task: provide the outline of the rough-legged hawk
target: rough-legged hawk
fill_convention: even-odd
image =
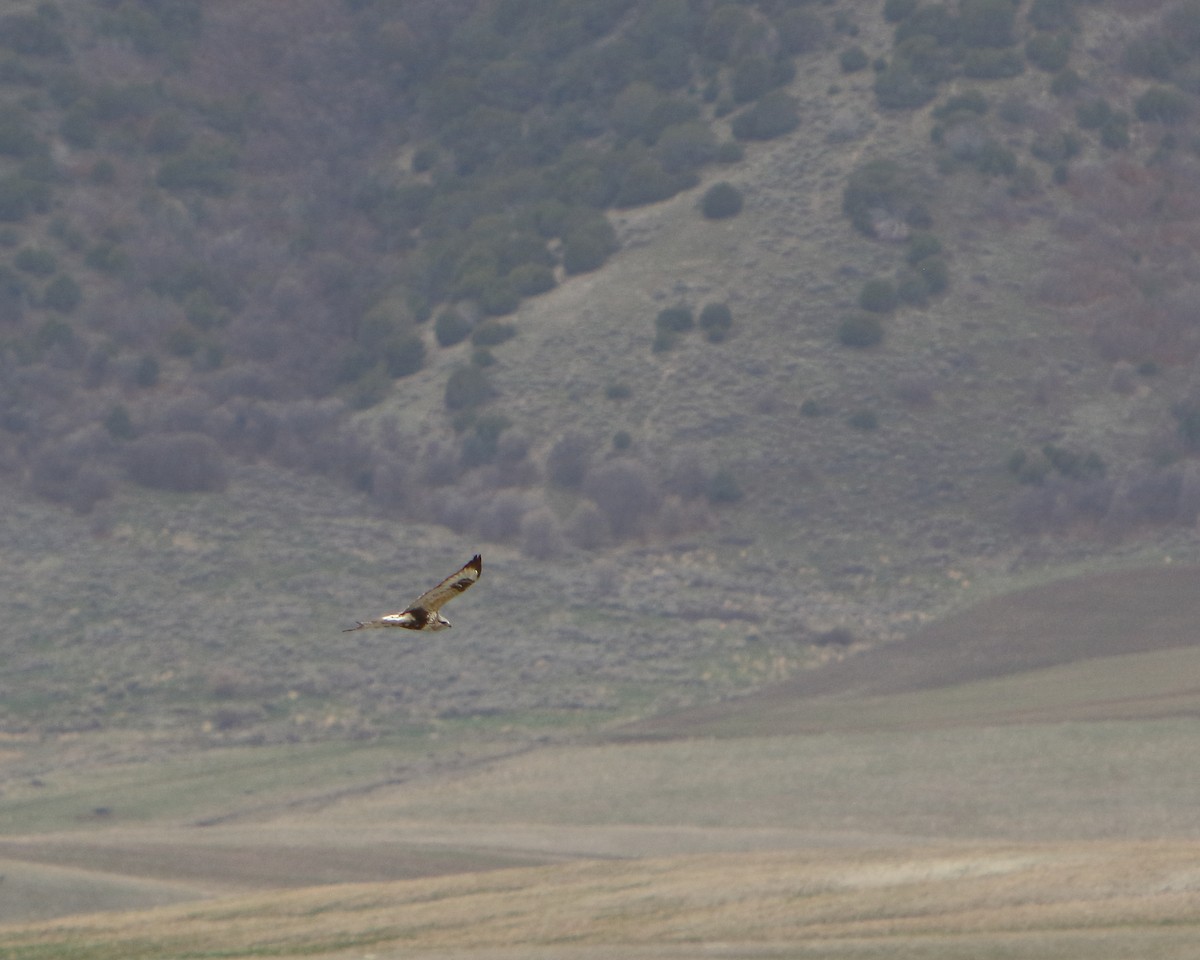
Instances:
[[[440,608],[455,596],[468,588],[480,577],[482,568],[481,556],[477,554],[466,565],[434,587],[421,595],[405,610],[368,621],[358,621],[356,626],[342,631],[347,632],[361,629],[390,627],[414,630],[442,630],[450,627],[451,623],[439,613]]]

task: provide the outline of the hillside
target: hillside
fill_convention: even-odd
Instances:
[[[4,571],[4,727],[15,734],[121,729],[166,742],[213,745],[382,735],[484,716],[534,736],[549,723],[589,727],[777,682],[854,649],[894,640],[969,599],[1054,572],[1197,558],[1191,310],[1195,171],[1192,6],[970,3],[953,8],[635,3],[404,3],[180,3],[28,3],[5,14],[3,181],[16,198],[4,228],[9,296],[3,337],[5,526],[15,557]],[[488,557],[485,585],[463,601],[451,639],[433,648],[340,640],[339,626],[397,601],[478,548]],[[735,215],[705,216],[705,197],[722,181],[742,200]]]

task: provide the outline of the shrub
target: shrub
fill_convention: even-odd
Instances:
[[[658,314],[655,321],[656,328],[659,332],[680,333],[693,329],[694,324],[693,314],[690,308],[681,305],[663,309]]]
[[[446,309],[439,314],[434,323],[435,338],[440,346],[447,347],[454,345],[466,339],[471,331],[471,324],[455,309]]]
[[[702,309],[699,318],[699,324],[709,342],[717,343],[726,339],[732,326],[732,314],[728,306],[723,303],[709,303]]]
[[[852,171],[843,192],[842,211],[859,231],[873,237],[872,210],[878,208],[894,210],[899,207],[911,205],[912,189],[909,178],[895,161],[881,159],[869,161]]]
[[[411,375],[419,371],[423,367],[426,351],[424,342],[420,335],[414,332],[396,334],[384,342],[382,350],[384,363],[389,377],[399,378]]]
[[[111,408],[103,422],[105,428],[111,437],[118,440],[131,440],[135,435],[135,430],[127,408],[122,404],[117,404]]]
[[[1170,125],[1178,122],[1186,116],[1190,108],[1187,96],[1177,90],[1163,87],[1151,87],[1135,100],[1135,112],[1138,119],[1146,122],[1155,121]]]
[[[42,276],[52,275],[57,269],[57,260],[51,252],[42,248],[30,247],[24,247],[15,254],[13,262],[17,268],[29,273]]]
[[[665,171],[657,160],[647,159],[631,166],[622,180],[613,202],[616,207],[630,207],[653,203],[669,198],[679,191],[682,185],[679,180]]]
[[[477,365],[457,367],[450,375],[447,381],[444,398],[445,405],[449,410],[456,411],[472,408],[487,402],[495,395],[495,391],[485,371]]]
[[[861,289],[859,297],[859,304],[862,309],[875,313],[887,313],[893,311],[897,304],[897,296],[894,284],[890,281],[881,278],[868,281]]]
[[[1038,30],[1064,30],[1073,29],[1076,25],[1074,10],[1074,0],[1033,0],[1027,15],[1029,23]]]
[[[839,56],[839,63],[843,72],[852,73],[865,69],[869,63],[869,57],[862,47],[856,45],[844,49]]]
[[[68,49],[65,38],[58,28],[56,16],[43,14],[43,9],[47,11],[51,8],[43,3],[37,13],[18,12],[0,17],[0,44],[18,54],[49,57],[64,54]]]
[[[599,508],[606,519],[613,534],[619,538],[633,534],[643,527],[645,519],[657,508],[658,494],[648,468],[638,461],[622,458],[609,461],[589,470],[584,483],[584,492]]]
[[[968,51],[964,59],[962,70],[964,76],[977,79],[998,79],[1015,77],[1024,72],[1024,60],[1017,52],[1009,50],[989,49],[974,49]]]
[[[25,158],[35,155],[43,149],[40,141],[26,111],[10,104],[0,104],[0,155],[21,158]]]
[[[1176,67],[1187,58],[1187,53],[1169,37],[1158,35],[1148,35],[1133,40],[1127,45],[1124,54],[1124,66],[1129,72],[1141,77],[1163,81],[1168,80]]]
[[[546,466],[547,477],[553,485],[569,489],[573,489],[580,486],[587,471],[590,457],[591,445],[583,435],[577,432],[568,432],[559,438],[550,449],[547,455]]]
[[[898,23],[904,20],[914,13],[917,8],[918,0],[886,0],[883,10],[885,19],[890,23]]]
[[[914,270],[922,277],[928,292],[932,295],[940,294],[947,289],[949,277],[949,270],[946,262],[941,256],[928,256],[913,265]]]
[[[1011,0],[959,0],[959,35],[965,46],[990,48],[1008,46],[1014,43],[1015,16],[1018,5]]]
[[[1099,129],[1113,116],[1113,110],[1107,101],[1101,98],[1097,98],[1078,105],[1076,112],[1077,125],[1083,129]]]
[[[598,269],[618,246],[615,232],[610,224],[602,214],[597,214],[571,226],[563,237],[563,266],[568,274],[576,274]]]
[[[543,507],[526,513],[520,520],[520,538],[521,550],[525,555],[538,560],[549,560],[560,556],[565,548],[565,542],[557,519],[551,509]]]
[[[729,468],[721,467],[716,470],[709,479],[706,485],[706,495],[711,503],[733,503],[742,499],[743,493],[734,473]]]
[[[152,354],[145,354],[137,363],[133,372],[133,378],[136,385],[145,388],[149,388],[158,384],[160,369],[157,359]]]
[[[47,307],[62,313],[70,313],[78,306],[82,299],[82,291],[78,283],[67,274],[59,274],[48,284],[43,295],[43,304]]]
[[[773,91],[735,117],[731,126],[731,131],[738,140],[769,140],[786,134],[796,129],[799,124],[798,109],[796,99],[781,91]]]
[[[1017,162],[1015,154],[996,140],[987,140],[980,148],[974,158],[974,164],[979,171],[990,176],[1003,175],[1007,176],[1013,174],[1017,166]]]
[[[905,256],[906,261],[910,264],[914,264],[927,257],[940,254],[942,250],[942,242],[934,235],[926,231],[915,231],[911,234]]]
[[[125,464],[131,479],[143,486],[180,492],[207,492],[223,490],[227,483],[228,473],[224,456],[218,444],[212,438],[200,433],[188,432],[175,434],[151,436],[133,440],[126,447]]]
[[[171,190],[194,190],[214,196],[223,196],[232,192],[234,185],[233,168],[236,162],[236,152],[226,144],[207,143],[193,146],[184,152],[167,158],[160,164],[156,180],[159,186]]]
[[[501,344],[514,337],[518,333],[515,325],[495,320],[488,320],[478,325],[470,338],[473,345],[483,347],[489,347]]]
[[[1106,121],[1100,129],[1100,143],[1107,148],[1115,150],[1122,149],[1128,146],[1130,142],[1129,128],[1129,116],[1123,112],[1116,112]]]
[[[1036,35],[1027,42],[1024,55],[1031,64],[1047,72],[1056,73],[1064,69],[1068,61],[1070,49],[1070,37],[1065,34],[1050,34],[1042,33]]]
[[[747,103],[764,95],[774,84],[772,63],[763,56],[750,56],[738,62],[733,71],[731,79],[731,93],[735,102],[739,104]]]
[[[840,322],[837,329],[838,340],[845,346],[860,348],[864,348],[876,345],[883,339],[883,326],[880,318],[877,314],[862,312],[857,312],[845,316]]]
[[[932,100],[936,92],[934,84],[917,74],[904,63],[894,63],[877,75],[873,87],[876,98],[880,106],[886,109],[914,109],[922,106]]]
[[[520,296],[527,297],[547,292],[555,287],[556,283],[553,271],[548,267],[541,264],[525,263],[513,269],[508,276],[509,281],[514,289]]]
[[[704,217],[711,219],[721,219],[735,216],[741,211],[743,204],[743,195],[739,189],[727,181],[720,181],[709,188],[702,197],[701,207]]]
[[[861,409],[851,413],[847,418],[848,425],[856,429],[864,431],[872,431],[878,428],[878,416],[873,410],[867,409]]]
[[[49,205],[49,189],[46,185],[21,176],[12,175],[0,178],[0,222],[18,222],[25,219],[31,212],[43,212]]]

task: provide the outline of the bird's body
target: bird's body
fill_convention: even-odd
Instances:
[[[413,630],[437,631],[449,628],[451,624],[439,611],[442,606],[455,596],[468,588],[480,577],[482,566],[481,556],[477,554],[465,565],[449,577],[417,598],[408,608],[395,613],[391,613],[369,621],[359,621],[355,627],[346,628],[343,632],[369,628],[399,628]]]

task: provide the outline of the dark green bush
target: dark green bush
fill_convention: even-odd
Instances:
[[[864,408],[853,412],[847,418],[848,425],[856,429],[864,431],[872,431],[878,428],[879,423],[878,416],[874,410]]]
[[[51,252],[42,248],[32,247],[24,247],[15,254],[13,262],[16,267],[28,273],[41,276],[46,276],[54,273],[57,268],[57,260]]]
[[[472,345],[483,347],[489,347],[499,345],[513,338],[517,332],[516,325],[495,320],[486,320],[476,327],[471,337]]]
[[[1170,79],[1175,68],[1187,59],[1189,53],[1170,37],[1163,35],[1147,35],[1131,40],[1124,51],[1124,66],[1131,73],[1141,77],[1163,81]]]
[[[665,171],[657,160],[648,158],[631,166],[622,181],[613,202],[615,206],[622,208],[649,204],[669,198],[679,191],[683,185],[678,179]]]
[[[837,330],[837,335],[839,342],[846,346],[858,348],[866,348],[877,344],[883,339],[883,327],[880,317],[876,314],[864,312],[857,312],[847,315],[840,321]]]
[[[920,76],[904,63],[895,62],[878,74],[874,82],[873,89],[879,105],[887,109],[915,109],[928,103],[935,96],[936,88],[932,82]]]
[[[0,155],[19,158],[31,157],[44,149],[37,135],[33,124],[27,112],[13,104],[0,104]]]
[[[66,40],[59,28],[58,18],[45,12],[50,10],[50,5],[42,4],[37,13],[20,12],[8,14],[0,18],[0,44],[18,54],[49,57],[65,54],[68,49]]]
[[[741,211],[743,204],[743,196],[740,190],[732,184],[726,181],[721,181],[711,186],[704,194],[701,203],[701,208],[704,216],[710,219],[721,219],[735,216]]]
[[[1082,85],[1082,79],[1077,72],[1068,67],[1057,74],[1053,79],[1050,86],[1050,92],[1056,96],[1071,96],[1078,92]]]
[[[796,99],[781,91],[776,90],[767,94],[760,100],[744,110],[735,117],[731,125],[732,134],[739,140],[768,140],[784,135],[796,129],[799,124],[798,107]]]
[[[904,20],[914,13],[918,5],[918,0],[886,0],[883,10],[885,19],[890,23],[898,23]]]
[[[134,383],[140,387],[149,388],[158,384],[160,373],[160,366],[158,360],[151,354],[144,354],[137,363],[133,371]]]
[[[549,291],[555,287],[556,283],[553,270],[541,264],[527,263],[514,268],[507,277],[516,292],[521,296],[525,297],[534,296]]]
[[[479,366],[471,365],[456,368],[448,378],[445,390],[444,401],[447,408],[452,411],[459,411],[476,407],[488,401],[495,395],[495,391],[485,371]]]
[[[411,332],[394,335],[386,340],[382,350],[383,358],[388,375],[395,379],[414,374],[422,368],[426,352],[424,341],[418,334]]]
[[[981,116],[988,112],[988,102],[984,93],[977,89],[971,89],[947,98],[947,100],[935,108],[932,113],[935,118],[941,120],[950,120],[961,114]]]
[[[680,333],[691,330],[694,325],[694,317],[691,309],[681,305],[667,308],[660,311],[656,318],[655,325],[659,332]]]
[[[940,240],[934,235],[926,231],[914,231],[910,236],[905,256],[906,261],[910,264],[914,264],[927,257],[941,253],[943,248]]]
[[[228,471],[222,450],[213,438],[199,433],[180,433],[167,435],[156,435],[133,440],[125,447],[125,463],[131,479],[142,486],[179,492],[209,492],[224,489],[228,479]]]
[[[1015,42],[1015,17],[1018,5],[1011,0],[959,0],[959,38],[968,47],[994,48],[1010,46]]]
[[[949,276],[949,269],[945,260],[939,256],[928,256],[913,265],[913,269],[921,276],[929,293],[935,295],[944,292],[948,286]]]
[[[715,504],[727,504],[736,502],[742,499],[743,493],[735,475],[732,470],[727,467],[720,467],[708,479],[705,492],[709,501]]]
[[[563,266],[568,274],[584,273],[599,268],[617,247],[616,235],[610,223],[600,213],[592,217],[571,225],[563,237]]]
[[[159,186],[171,190],[194,190],[214,196],[224,196],[233,191],[235,181],[233,171],[237,159],[235,151],[225,143],[207,143],[194,145],[184,152],[169,157],[160,164],[156,180]]]
[[[1029,23],[1036,29],[1048,31],[1059,30],[1070,30],[1075,28],[1076,22],[1074,7],[1075,0],[1033,0],[1027,15]]]
[[[1026,59],[1035,66],[1047,72],[1056,73],[1064,69],[1068,62],[1070,50],[1070,37],[1066,34],[1056,34],[1040,33],[1031,38],[1027,43],[1025,49]]]
[[[1127,147],[1130,143],[1129,124],[1129,116],[1121,111],[1115,113],[1100,127],[1100,138],[1102,145],[1110,149],[1117,150]]]
[[[1113,115],[1113,111],[1107,100],[1100,98],[1096,98],[1079,105],[1076,110],[1077,124],[1083,129],[1100,129]]]
[[[868,281],[861,289],[859,299],[859,305],[862,309],[875,313],[887,313],[893,311],[897,305],[897,296],[894,284],[889,280],[879,278]]]
[[[755,100],[764,95],[774,84],[772,64],[767,58],[760,56],[749,56],[737,63],[733,71],[731,81],[731,92],[735,103],[742,104]]]
[[[1175,89],[1163,87],[1151,87],[1135,100],[1135,112],[1138,119],[1146,122],[1155,121],[1170,125],[1180,122],[1190,111],[1190,102],[1186,95]]]
[[[7,176],[0,178],[0,222],[19,222],[32,213],[45,211],[49,205],[50,191],[48,185],[20,176]]]
[[[989,139],[980,147],[974,158],[974,164],[979,171],[990,176],[1008,176],[1013,174],[1017,166],[1016,156],[1012,151],[996,140]]]
[[[128,409],[122,404],[117,404],[110,409],[103,422],[105,428],[111,437],[118,440],[131,440],[135,435],[135,430]]]
[[[727,338],[732,326],[732,314],[728,306],[724,303],[708,303],[702,309],[699,316],[699,326],[709,341],[715,343],[723,341]]]
[[[843,72],[848,73],[856,72],[865,69],[869,63],[869,57],[862,47],[856,45],[844,49],[839,56],[839,63]]]
[[[43,295],[42,302],[47,307],[62,313],[70,313],[78,306],[82,299],[82,291],[79,285],[69,276],[65,274],[58,274],[47,286]]]
[[[454,345],[466,339],[471,331],[471,324],[455,309],[446,309],[437,316],[434,325],[435,337],[440,346],[446,347]]]
[[[962,71],[964,76],[977,79],[998,79],[1015,77],[1024,72],[1024,60],[1020,54],[1012,50],[996,49],[973,49],[968,51],[963,61]]]
[[[881,159],[868,161],[851,172],[843,192],[842,210],[859,231],[869,236],[873,235],[871,211],[876,208],[892,209],[910,205],[913,191],[910,178],[895,161]]]

